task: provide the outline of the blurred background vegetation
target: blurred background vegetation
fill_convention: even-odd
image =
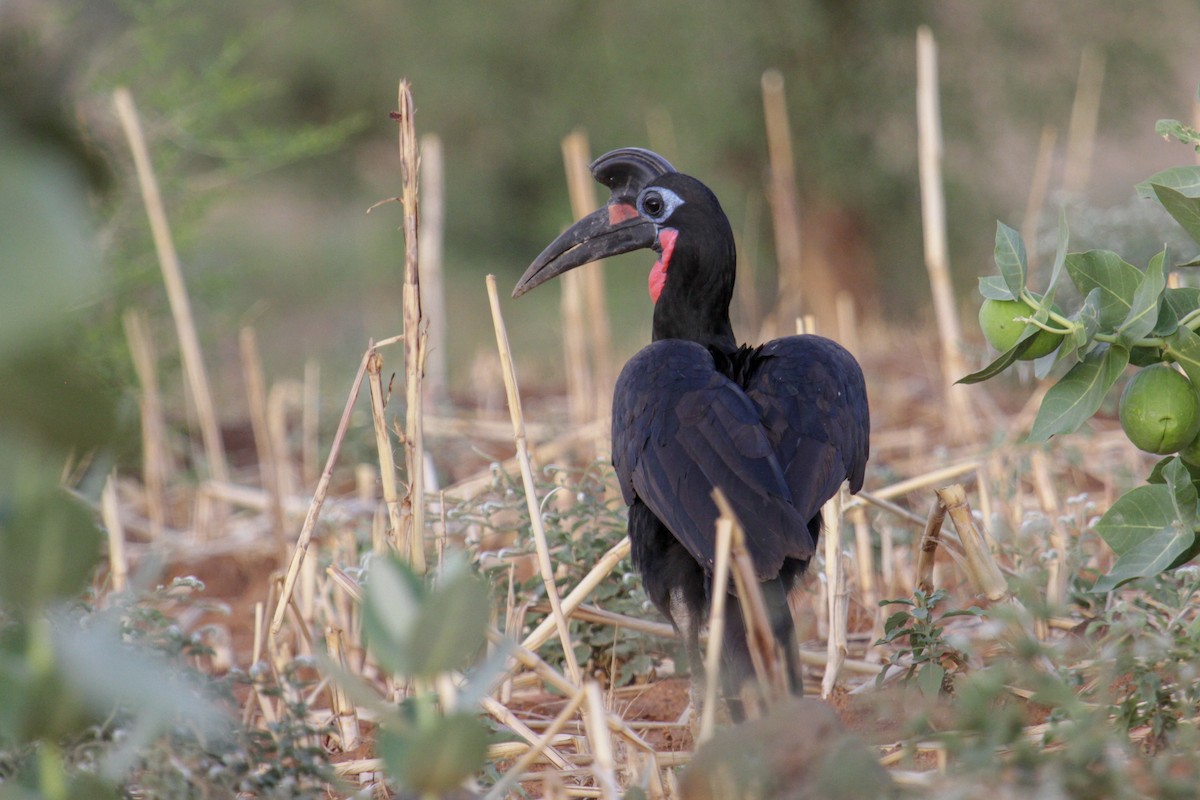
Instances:
[[[988,268],[995,218],[1020,224],[1043,125],[1055,125],[1062,154],[1082,51],[1093,47],[1105,66],[1097,142],[1084,203],[1097,211],[1073,220],[1073,246],[1084,249],[1091,228],[1108,248],[1124,214],[1145,215],[1133,198],[1133,183],[1178,160],[1178,150],[1152,136],[1157,117],[1189,115],[1200,71],[1188,34],[1200,29],[1200,7],[1190,0],[1164,0],[1156,14],[1133,14],[1118,0],[867,3],[820,0],[757,3],[751,8],[713,0],[646,4],[405,2],[370,0],[336,3],[212,0],[11,0],[0,6],[8,113],[48,117],[62,111],[83,130],[88,161],[110,186],[93,204],[99,230],[97,267],[109,274],[87,298],[93,348],[126,372],[119,313],[131,304],[149,309],[166,335],[170,325],[144,215],[112,108],[111,89],[128,84],[143,116],[208,355],[227,414],[241,404],[235,332],[244,323],[258,328],[269,379],[300,374],[305,359],[317,359],[334,387],[350,377],[367,339],[399,332],[402,248],[397,205],[364,214],[373,203],[400,191],[394,125],[388,118],[401,76],[414,83],[418,131],[442,137],[446,166],[448,316],[451,380],[461,393],[471,384],[474,353],[490,343],[482,276],[494,271],[507,286],[570,218],[558,142],[573,128],[586,130],[594,154],[625,145],[650,146],[715,188],[757,269],[759,293],[767,306],[774,281],[760,76],[778,68],[786,84],[805,231],[856,276],[860,313],[917,328],[927,320],[928,292],[922,258],[915,139],[915,28],[928,23],[939,41],[952,267],[963,291]],[[559,371],[556,291],[511,306],[509,325],[519,359],[544,365],[528,378],[553,384]],[[618,355],[633,351],[649,334],[644,253],[607,272]],[[1061,157],[1050,186],[1061,186]]]

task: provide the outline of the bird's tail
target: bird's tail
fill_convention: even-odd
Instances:
[[[755,685],[757,678],[746,633],[746,627],[739,598],[731,594],[726,601],[721,682],[728,711],[734,720],[742,720],[745,715],[742,698],[743,687]],[[760,583],[768,618],[777,644],[783,655],[782,666],[789,691],[797,695],[802,694],[802,680],[794,626],[783,581],[776,579]]]

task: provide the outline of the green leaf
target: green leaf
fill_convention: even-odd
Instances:
[[[490,609],[489,592],[482,582],[468,571],[465,562],[459,561],[456,566],[445,567],[441,578],[423,602],[413,628],[414,635],[408,642],[411,675],[418,677],[430,677],[462,666],[479,651],[485,641]]]
[[[1182,319],[1189,313],[1200,308],[1200,288],[1192,287],[1174,287],[1165,289],[1164,298],[1164,303],[1172,308],[1178,318]]]
[[[1090,352],[1047,392],[1028,437],[1031,442],[1045,441],[1052,435],[1074,432],[1098,410],[1106,394],[1128,364],[1129,352],[1125,347],[1101,345]]]
[[[1022,338],[1012,347],[982,369],[961,378],[955,383],[964,384],[971,384],[984,381],[1000,373],[1017,360],[1019,356],[1033,344],[1036,332],[1036,327],[1030,323],[1022,334]]]
[[[14,488],[16,496],[9,495],[0,487],[0,604],[7,609],[35,612],[56,601],[76,597],[83,591],[101,555],[103,538],[89,511],[55,484]],[[31,473],[34,458],[21,460]]]
[[[1158,184],[1151,184],[1157,197],[1164,207],[1189,235],[1195,242],[1200,243],[1200,197],[1189,196],[1169,187]]]
[[[1092,341],[1092,337],[1098,332],[1100,325],[1100,303],[1101,289],[1096,287],[1086,295],[1080,308],[1071,320],[1080,323],[1080,327],[1074,329],[1072,335],[1073,339],[1072,343],[1076,349],[1084,347]]]
[[[1166,259],[1165,249],[1152,258],[1132,299],[1130,311],[1116,331],[1121,343],[1127,346],[1151,332],[1157,323],[1157,313],[1161,297],[1166,284],[1164,264]]]
[[[1178,458],[1173,458],[1160,470],[1165,483],[1137,487],[1119,498],[1096,525],[1096,530],[1119,557],[1112,571],[1097,582],[1092,591],[1107,591],[1135,578],[1151,576],[1184,563],[1196,555],[1197,492],[1189,472]]]
[[[394,673],[409,675],[413,665],[412,640],[419,638],[421,632],[417,626],[424,589],[419,578],[395,556],[372,559],[364,585],[363,614],[363,630],[369,649],[379,663]]]
[[[1172,335],[1165,337],[1167,354],[1174,358],[1194,385],[1200,387],[1200,336],[1186,327],[1179,327]]]
[[[1093,250],[1083,253],[1070,253],[1065,260],[1066,271],[1082,297],[1097,289],[1101,289],[1098,297],[1100,326],[1104,329],[1113,329],[1128,317],[1134,296],[1143,278],[1143,273],[1111,251]]]
[[[1200,197],[1200,167],[1196,166],[1187,167],[1171,167],[1156,174],[1135,186],[1138,196],[1144,199],[1158,199],[1154,189],[1155,185],[1172,189],[1188,197]]]
[[[981,382],[1001,373],[1017,360],[1018,350],[1021,343],[1018,344],[998,357],[986,366],[957,380],[956,384],[972,384]]]
[[[1015,298],[1005,282],[1003,277],[998,275],[982,276],[978,279],[979,292],[985,299],[1006,300],[1014,300]]]
[[[940,664],[930,662],[921,667],[916,676],[917,685],[923,695],[927,698],[933,699],[940,695],[946,671]]]
[[[888,621],[883,623],[883,633],[889,633],[904,626],[910,617],[909,612],[897,612],[888,617]]]
[[[1042,300],[1041,307],[1049,309],[1052,305],[1058,282],[1061,276],[1065,263],[1069,241],[1069,230],[1066,218],[1065,208],[1060,208],[1055,257],[1050,274],[1047,290]]]
[[[1166,527],[1144,532],[1141,538],[1121,555],[1114,564],[1111,572],[1097,580],[1092,589],[1093,592],[1106,592],[1134,579],[1156,575],[1172,567],[1180,557],[1191,550],[1196,538],[1195,530],[1181,528],[1176,524],[1171,524]],[[1160,487],[1139,487],[1144,488],[1164,488]]]
[[[418,726],[397,730],[389,726],[380,730],[377,745],[390,774],[401,788],[411,791],[414,796],[439,796],[456,788],[482,765],[487,752],[487,732],[481,722],[472,715],[459,712],[429,720]]]
[[[1012,297],[1017,297],[1025,286],[1027,271],[1027,259],[1025,246],[1018,232],[1001,222],[997,222],[994,258],[997,267]]]

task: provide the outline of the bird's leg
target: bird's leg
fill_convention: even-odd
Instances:
[[[682,590],[671,591],[669,615],[673,623],[683,639],[691,677],[689,689],[690,718],[689,726],[694,736],[698,733],[698,727],[705,695],[706,677],[704,654],[700,645],[701,619],[691,611]]]

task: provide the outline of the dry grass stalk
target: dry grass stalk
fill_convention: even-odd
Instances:
[[[1008,596],[1007,584],[986,542],[976,526],[963,487],[958,483],[936,490],[937,497],[954,524],[966,558],[967,574],[974,588],[993,603]]]
[[[152,538],[158,540],[162,538],[166,517],[165,488],[171,480],[173,471],[169,454],[162,403],[157,377],[157,357],[144,312],[131,308],[124,315],[123,322],[132,360],[140,387],[139,400],[142,442],[142,477],[146,502],[146,510]]]
[[[551,441],[534,447],[532,457],[541,464],[551,462],[578,448],[580,443],[602,437],[611,425],[611,421],[597,419],[587,425],[573,429]],[[461,480],[445,488],[445,494],[464,500],[470,500],[492,487],[494,480],[493,470],[490,466],[475,475]],[[497,468],[504,472],[519,468],[519,460],[515,456],[500,463]],[[511,438],[511,430],[507,437]]]
[[[561,312],[569,415],[573,424],[581,425],[597,418],[598,410],[595,401],[597,395],[588,344],[589,333],[585,309],[585,297],[589,288],[585,272],[598,266],[592,265],[564,273],[559,279],[561,286]],[[591,188],[591,175],[587,168],[585,151],[581,176],[577,162],[580,144],[569,136],[561,142],[573,215],[576,220],[594,210],[594,195]],[[586,150],[586,137],[581,146]]]
[[[561,770],[570,770],[574,768],[573,764],[555,748],[542,741],[544,737],[540,736],[527,725],[510,710],[490,696],[485,695],[480,701],[483,710],[503,725],[535,747],[541,747],[547,758],[554,766]],[[578,687],[574,687],[569,696],[573,698],[578,697],[581,704],[583,699],[583,692]]]
[[[741,611],[745,622],[748,646],[759,684],[759,696],[747,698],[744,690],[743,696],[748,714],[751,718],[764,711],[774,699],[786,696],[788,691],[781,649],[774,635],[752,559],[746,547],[744,531],[720,489],[714,489],[713,497],[722,516],[727,516],[732,520],[730,552],[731,568]]]
[[[116,487],[116,475],[113,471],[107,478],[101,493],[101,516],[106,529],[111,583],[113,591],[122,592],[128,587],[128,565],[125,553],[125,534],[121,519]]]
[[[535,737],[528,748],[505,773],[484,797],[484,800],[497,800],[506,796],[510,788],[516,785],[529,767],[547,750],[567,721],[573,717],[586,698],[585,691],[576,691],[556,717],[551,722],[540,736]]]
[[[447,359],[448,347],[448,328],[443,271],[443,251],[445,220],[443,150],[440,138],[433,134],[424,134],[420,139],[420,224],[418,248],[422,304],[429,327],[429,337],[437,345],[432,348],[424,377],[425,399],[435,406],[442,406],[449,402],[448,386],[449,382]]]
[[[939,496],[933,501],[918,547],[916,575],[916,588],[927,595],[933,591],[933,571],[942,527],[946,513],[946,508]]]
[[[301,428],[301,480],[305,486],[314,486],[318,479],[317,465],[319,456],[318,451],[320,412],[320,363],[310,359],[305,364],[303,387],[303,394]]]
[[[837,293],[835,300],[835,306],[838,340],[850,353],[861,353],[858,332],[858,323],[853,294],[847,291],[843,290]]]
[[[1038,224],[1047,194],[1054,150],[1057,139],[1057,128],[1052,125],[1045,125],[1042,130],[1026,207],[1021,228],[1021,236],[1028,246],[1028,264],[1031,271],[1036,263],[1037,249],[1035,245],[1037,234]]]
[[[285,498],[299,493],[297,478],[297,471],[293,466],[289,437],[288,420],[289,410],[294,408],[303,412],[303,385],[295,381],[282,381],[273,385],[267,395],[267,430],[271,443],[271,449],[275,459],[275,473],[280,496]]]
[[[864,606],[875,607],[877,598],[875,583],[874,557],[869,525],[864,508],[860,506],[854,509],[846,515],[855,530],[855,550],[859,589],[862,594]]]
[[[424,494],[424,453],[422,419],[423,405],[422,380],[427,330],[423,329],[420,288],[418,225],[418,179],[419,167],[413,118],[414,106],[411,88],[407,81],[400,81],[398,93],[399,108],[397,114],[402,184],[401,202],[403,206],[405,249],[405,277],[403,290],[404,344],[406,387],[405,455],[409,484],[406,502],[409,511],[408,552],[411,566],[419,573],[425,573],[424,534],[425,499]]]
[[[387,540],[411,562],[412,556],[407,551],[412,539],[402,541],[401,504],[396,481],[396,470],[393,458],[392,443],[385,417],[385,401],[381,375],[382,359],[377,352],[372,352],[367,364],[367,373],[379,465],[379,478],[389,522],[389,536]],[[376,544],[377,553],[381,551]]]
[[[768,194],[774,230],[778,282],[777,303],[774,314],[776,331],[781,330],[784,320],[792,320],[801,314],[804,284],[801,240],[800,207],[795,178],[791,131],[788,119],[783,77],[779,71],[772,69],[763,73],[761,80],[770,169],[769,174],[770,180]]]
[[[272,638],[277,637],[282,628],[288,604],[303,561],[311,542],[314,529],[327,495],[331,478],[368,363],[374,351],[373,346],[365,352],[355,376],[328,455],[324,469],[320,477],[291,558],[280,596],[275,609],[270,630]]]
[[[570,697],[578,692],[578,687],[542,659],[534,652],[505,638],[502,634],[493,627],[488,630],[489,641],[494,644],[504,643],[511,650],[511,654],[516,662],[530,670],[539,679],[554,690]],[[627,722],[614,712],[607,712],[608,726],[636,748],[644,752],[651,753],[656,752]]]
[[[1052,607],[1057,608],[1066,604],[1069,573],[1067,562],[1068,540],[1060,516],[1060,506],[1050,473],[1044,451],[1036,450],[1031,453],[1031,468],[1033,480],[1040,504],[1050,523],[1049,540],[1054,554],[1048,565],[1048,578],[1046,594],[1046,601]]]
[[[1067,136],[1063,181],[1065,191],[1073,196],[1085,192],[1089,181],[1105,70],[1105,58],[1095,47],[1087,46],[1082,49],[1075,97],[1073,102]]]
[[[603,555],[579,583],[562,601],[561,608],[564,614],[571,615],[595,589],[629,553],[631,544],[627,535]],[[523,640],[522,646],[535,652],[555,631],[557,623],[552,614],[548,617]]]
[[[587,337],[586,341],[591,351],[591,384],[594,389],[592,419],[608,420],[611,416],[611,393],[614,382],[610,325],[604,281],[604,261],[575,270],[583,275],[584,306],[586,311]],[[564,164],[573,216],[577,220],[592,212],[596,206],[593,179],[589,169],[590,149],[586,132],[577,129],[563,138],[562,145]]]
[[[181,267],[170,231],[163,203],[133,98],[128,88],[118,87],[114,92],[114,101],[118,117],[132,154],[140,188],[147,213],[181,350],[181,355],[191,397],[195,405],[210,476],[215,480],[226,482],[229,474],[218,421]]]
[[[827,663],[822,682],[822,697],[827,698],[831,695],[847,653],[848,597],[842,553],[842,536],[841,493],[840,488],[838,493],[823,505],[821,512],[824,530],[825,574],[829,600],[828,607],[829,631],[827,643]]]
[[[277,458],[269,429],[266,390],[256,333],[252,327],[244,326],[239,333],[239,341],[244,379],[246,387],[251,426],[258,456],[261,481],[269,500],[272,533],[277,539],[283,540],[285,521]]]
[[[725,608],[728,591],[731,546],[734,522],[731,514],[725,508],[716,522],[716,544],[711,593],[712,597],[709,615],[708,633],[704,661],[703,703],[700,712],[699,732],[696,737],[696,746],[700,745],[711,737],[715,726],[721,655],[724,638]],[[697,695],[693,686],[693,698]]]
[[[588,680],[583,687],[588,711],[585,718],[593,759],[591,766],[594,778],[599,784],[603,800],[619,800],[620,793],[615,771],[613,742],[608,727],[605,723],[607,712],[598,682]]]
[[[960,346],[963,337],[950,273],[946,229],[946,217],[941,168],[943,151],[938,90],[936,43],[929,28],[921,25],[917,34],[917,82],[919,172],[925,257],[941,345],[941,365],[947,410],[946,429],[953,441],[964,442],[973,440],[972,416],[969,396],[963,386],[953,383],[968,372]]]
[[[354,751],[360,745],[359,727],[355,706],[345,689],[336,680],[329,683],[329,695],[330,707],[340,739],[340,749],[344,752]],[[346,657],[343,629],[329,625],[326,629],[326,641],[329,657],[344,670],[349,669]]]
[[[541,516],[534,477],[528,451],[518,386],[505,326],[500,310],[494,275],[487,275],[486,282],[509,407],[514,431],[514,441],[524,486],[539,569],[551,607],[552,617],[560,638],[571,679],[578,686],[581,681],[580,668],[575,657],[567,620],[562,608]]]
[[[981,465],[980,461],[972,459],[961,463],[941,468],[897,482],[871,493],[872,498],[886,500],[906,494],[972,472],[977,472]],[[860,492],[849,500],[845,505],[843,510],[847,511],[866,501],[862,499],[864,493]]]
[[[670,624],[631,616],[584,604],[568,611],[565,599],[563,605],[570,618],[614,626],[629,631],[644,633],[668,640],[678,639],[678,633]],[[547,613],[549,609],[548,605],[542,604],[529,605],[528,610],[538,613]]]

